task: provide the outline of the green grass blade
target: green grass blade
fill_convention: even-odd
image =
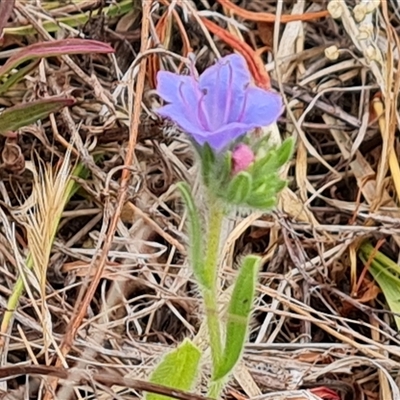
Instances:
[[[382,253],[377,250],[370,266],[369,271],[381,289],[384,296],[391,311],[399,316],[394,315],[394,319],[398,330],[400,330],[400,266]],[[364,243],[359,250],[359,256],[365,265],[368,261],[372,252],[375,252],[374,247],[369,243]]]
[[[4,93],[11,87],[22,79],[27,75],[40,63],[39,59],[32,61],[31,63],[24,67],[19,70],[14,74],[10,75],[5,82],[1,85],[0,86],[0,94]]]
[[[32,124],[40,119],[45,118],[50,114],[56,112],[65,107],[73,105],[76,101],[72,98],[67,98],[58,96],[54,96],[46,99],[42,99],[32,102],[22,103],[7,109],[0,114],[0,134],[6,134],[11,131],[14,131],[22,127]]]
[[[47,32],[51,33],[59,31],[65,25],[75,28],[84,25],[89,19],[99,14],[99,10],[91,12],[90,11],[83,13],[65,17],[55,18],[55,22],[47,20],[43,21],[42,26]],[[103,8],[102,13],[110,17],[115,17],[125,15],[134,8],[134,1],[130,0],[124,0],[119,3],[111,5],[108,7]],[[4,28],[4,34],[12,35],[25,36],[36,34],[36,29],[31,25],[26,25],[24,26],[8,27]]]

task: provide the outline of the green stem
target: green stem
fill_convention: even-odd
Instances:
[[[206,316],[209,335],[210,344],[212,360],[213,370],[215,370],[221,359],[222,353],[222,346],[221,329],[219,319],[216,293],[205,289],[203,293],[204,300],[206,312]]]
[[[221,232],[224,213],[223,208],[219,201],[210,196],[208,203],[209,210],[208,213],[208,232],[206,254],[204,265],[204,274],[207,285],[210,290],[216,290],[218,272],[219,250]]]
[[[208,203],[208,231],[206,255],[204,265],[204,275],[207,286],[203,290],[203,295],[205,306],[207,323],[210,343],[213,370],[214,372],[220,362],[222,355],[222,334],[219,315],[218,304],[218,272],[219,252],[221,231],[224,214],[223,208],[219,201],[210,196]],[[216,382],[212,382],[209,394],[211,398],[217,398],[222,386]]]
[[[218,399],[223,388],[224,383],[223,380],[223,379],[216,381],[212,381],[208,392],[207,396],[212,399]]]

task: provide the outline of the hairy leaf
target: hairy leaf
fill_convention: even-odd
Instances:
[[[234,288],[230,301],[228,311],[226,330],[226,336],[222,359],[220,364],[216,369],[213,378],[216,381],[221,379],[231,372],[239,359],[244,347],[255,293],[256,280],[261,258],[256,256],[250,255],[245,258],[236,280]]]
[[[196,380],[198,373],[201,351],[189,339],[185,339],[178,348],[167,354],[153,372],[150,377],[150,382],[173,388],[187,391],[192,388]],[[145,400],[163,400],[172,399],[169,397],[152,393],[146,393]]]
[[[229,203],[238,205],[245,203],[251,191],[252,187],[252,176],[247,172],[243,171],[234,176],[229,184],[227,189],[226,198]]]
[[[201,219],[199,211],[192,196],[190,187],[186,182],[182,182],[177,185],[187,208],[189,216],[189,236],[190,242],[189,244],[190,258],[192,265],[194,274],[198,282],[202,285],[209,288],[210,283],[206,281],[204,270],[204,251],[203,236],[201,224]]]
[[[294,150],[295,140],[291,137],[287,139],[279,146],[277,150],[278,160],[279,165],[282,166],[288,162],[291,158],[293,154]]]
[[[276,196],[272,197],[266,197],[262,195],[253,195],[248,199],[247,204],[249,207],[263,211],[267,211],[272,209],[276,206],[277,200]]]

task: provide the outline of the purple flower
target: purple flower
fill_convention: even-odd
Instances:
[[[158,110],[159,114],[172,120],[201,146],[207,143],[217,152],[223,151],[234,141],[255,128],[269,125],[277,120],[282,111],[282,101],[280,95],[250,85],[251,78],[244,58],[234,54],[225,57],[209,68],[197,79],[193,76],[184,76],[164,71],[159,71],[157,77],[157,92],[168,104]]]

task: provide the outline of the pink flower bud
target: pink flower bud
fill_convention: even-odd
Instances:
[[[240,144],[233,150],[232,157],[232,173],[235,175],[240,172],[247,169],[254,160],[254,154],[250,147],[244,144]]]

